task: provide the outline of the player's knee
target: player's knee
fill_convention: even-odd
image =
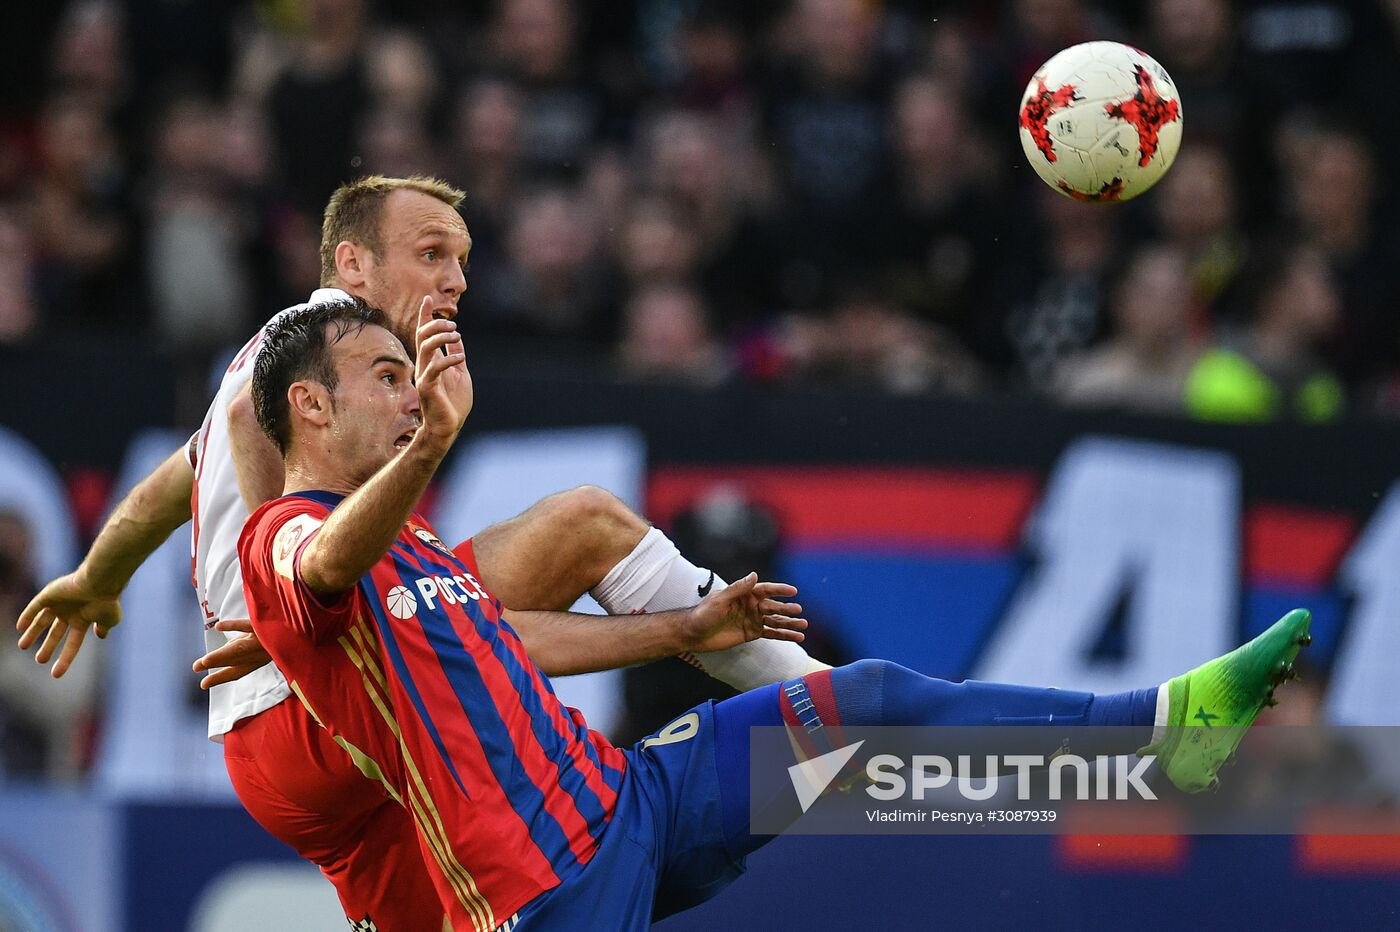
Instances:
[[[863,691],[883,691],[887,669],[898,666],[891,662],[879,659],[863,659],[834,669],[831,675],[834,686],[841,686],[861,689]]]
[[[898,666],[887,661],[875,659],[864,659],[833,669],[830,674],[832,689],[841,719],[845,724],[856,725],[880,724],[883,718],[887,678],[891,668]]]
[[[649,525],[613,494],[597,486],[585,485],[560,493],[553,504],[559,511],[559,518],[567,528],[583,532],[594,546],[625,546],[630,550],[647,530]]]
[[[929,677],[894,662],[876,659],[865,659],[835,669],[831,672],[832,686],[843,722],[850,724],[914,724],[922,720],[922,710],[930,703],[947,700],[946,692],[960,688],[957,684]]]

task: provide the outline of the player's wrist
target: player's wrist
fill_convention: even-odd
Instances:
[[[435,426],[425,421],[415,433],[406,448],[405,455],[430,462],[434,465],[444,457],[454,441],[457,434],[456,430],[449,430],[442,426]]]
[[[115,599],[119,597],[127,581],[110,572],[102,573],[84,560],[74,571],[70,577],[75,587],[84,595],[95,598]]]
[[[714,622],[698,604],[678,611],[678,620],[671,628],[677,640],[675,654],[707,650],[715,635]]]

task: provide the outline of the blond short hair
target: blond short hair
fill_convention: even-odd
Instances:
[[[349,241],[363,246],[378,255],[382,246],[380,232],[383,204],[390,193],[397,190],[412,190],[431,196],[457,210],[464,196],[464,192],[437,178],[416,175],[400,179],[372,174],[342,185],[331,195],[324,213],[320,246],[321,284],[326,287],[334,284],[337,274],[335,254],[339,242]]]

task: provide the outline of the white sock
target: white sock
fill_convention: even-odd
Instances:
[[[651,528],[632,552],[608,572],[590,593],[608,613],[615,615],[657,612],[691,607],[711,592],[728,584],[711,571],[694,565],[682,555],[671,540],[657,528]],[[830,667],[807,655],[801,645],[793,642],[759,639],[724,651],[697,654],[686,657],[714,677],[737,689],[744,690],[795,678]]]
[[[1170,719],[1169,685],[1164,683],[1159,686],[1155,712],[1153,731],[1148,746],[1155,746],[1165,738]]]

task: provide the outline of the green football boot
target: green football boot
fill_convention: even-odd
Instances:
[[[1311,617],[1307,610],[1294,609],[1249,643],[1168,681],[1168,727],[1164,738],[1137,751],[1140,756],[1153,755],[1174,785],[1185,792],[1196,793],[1215,788],[1218,782],[1216,773],[1233,753],[1263,707],[1277,704],[1273,689],[1294,676],[1293,662],[1300,648],[1311,643],[1309,632]]]

